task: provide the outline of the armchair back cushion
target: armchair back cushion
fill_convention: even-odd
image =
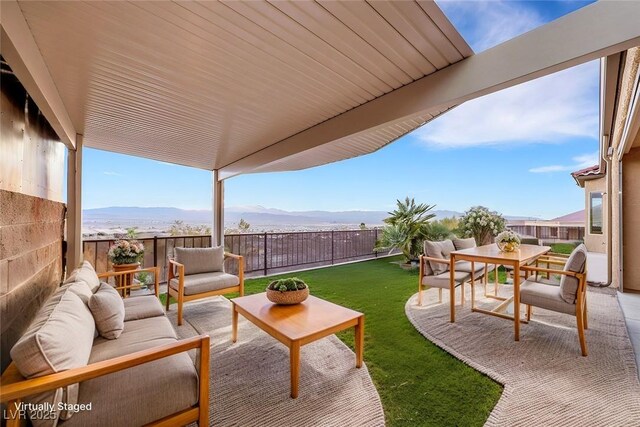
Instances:
[[[107,283],[102,283],[95,294],[90,298],[88,306],[95,321],[97,329],[102,337],[109,339],[115,339],[119,337],[124,329],[125,308],[122,298],[116,289]]]
[[[584,273],[586,269],[586,264],[587,252],[585,244],[580,244],[571,254],[564,267],[564,271],[567,271],[577,273]],[[560,283],[560,293],[563,300],[568,303],[572,304],[576,303],[579,284],[579,279],[576,277],[562,275]]]
[[[178,247],[174,248],[175,261],[184,265],[184,275],[214,272],[224,272],[224,247],[222,246],[208,248],[182,248]]]
[[[454,243],[448,239],[440,242],[434,241],[424,241],[424,248],[425,254],[429,257],[443,259],[449,259],[451,252],[455,251]],[[428,261],[435,276],[449,270],[448,264],[432,261]]]
[[[471,237],[463,239],[459,238],[454,238],[453,241],[454,246],[456,250],[461,250],[473,248],[477,247],[476,243],[475,238]]]

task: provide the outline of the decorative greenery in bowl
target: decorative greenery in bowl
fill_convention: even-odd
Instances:
[[[135,240],[127,241],[129,240],[117,240],[110,248],[108,252],[108,258],[114,265],[131,264],[140,262],[144,255],[144,248],[143,244]]]
[[[521,242],[520,237],[514,232],[509,230],[505,230],[497,235],[495,241],[501,251],[506,252],[512,252],[517,251],[519,247]]]
[[[266,289],[267,298],[276,304],[287,305],[298,304],[305,300],[309,294],[309,289],[306,283],[300,279],[294,277],[290,278],[278,279],[271,282]]]

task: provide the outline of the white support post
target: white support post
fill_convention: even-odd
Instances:
[[[67,272],[72,271],[82,260],[83,255],[82,246],[82,204],[81,200],[82,188],[82,161],[83,139],[82,135],[77,134],[76,137],[76,143],[75,150],[69,149],[68,153],[67,194],[67,207],[66,230],[67,252],[66,258],[67,262]]]
[[[224,245],[224,181],[219,179],[218,170],[212,170],[212,212],[213,216],[212,239],[212,246],[217,246]]]

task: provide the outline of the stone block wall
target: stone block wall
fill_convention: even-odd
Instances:
[[[61,284],[63,273],[63,233],[65,210],[65,204],[10,191],[0,190],[0,327],[2,368],[3,371],[10,361],[9,350],[25,330],[44,301]]]

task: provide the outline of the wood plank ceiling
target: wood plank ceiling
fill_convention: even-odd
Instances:
[[[472,55],[472,51],[437,6],[432,1],[327,1],[275,2],[74,2],[20,1],[21,8],[76,129],[84,135],[85,146],[206,169],[215,170]],[[396,123],[330,143],[265,166],[258,171],[288,170],[305,168],[365,154],[381,147],[441,114],[441,110],[400,123]]]

